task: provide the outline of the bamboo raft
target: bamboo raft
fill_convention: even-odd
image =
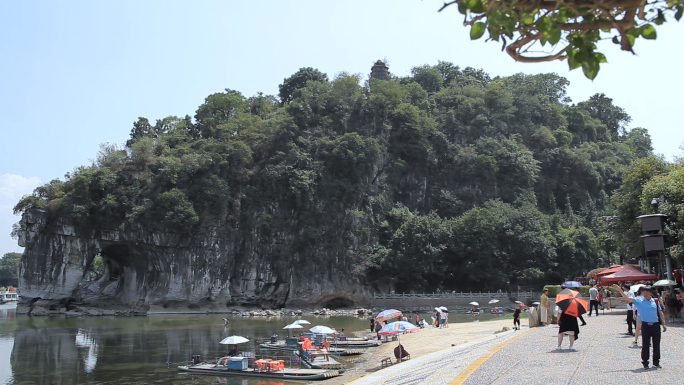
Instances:
[[[219,376],[241,376],[276,379],[301,380],[323,380],[341,375],[338,370],[330,369],[300,368],[302,369],[288,368],[275,372],[269,371],[260,371],[254,368],[240,369],[230,369],[222,365],[218,365],[213,363],[201,363],[196,365],[184,366],[178,366],[178,371]]]

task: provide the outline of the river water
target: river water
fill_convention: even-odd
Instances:
[[[218,383],[234,385],[277,385],[298,383],[235,377],[224,378],[178,372],[176,367],[198,354],[205,360],[224,355],[229,348],[218,343],[222,339],[233,334],[249,338],[250,342],[238,346],[240,351],[255,351],[257,355],[264,354],[285,356],[286,352],[260,351],[254,339],[264,339],[275,333],[286,337],[287,331],[283,327],[297,319],[307,319],[313,325],[324,325],[338,329],[345,328],[347,334],[356,331],[368,330],[369,317],[340,316],[268,317],[226,317],[230,324],[224,325],[221,314],[155,315],[144,317],[31,317],[16,314],[15,305],[0,305],[0,384],[55,384],[214,384]],[[450,322],[472,322],[470,315],[450,314]],[[490,314],[482,314],[479,319],[491,318]],[[430,315],[421,315],[428,319]]]

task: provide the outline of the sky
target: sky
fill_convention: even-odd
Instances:
[[[655,151],[670,160],[681,154],[684,132],[680,127],[681,97],[684,81],[678,70],[684,60],[680,38],[684,31],[684,24],[672,20],[657,29],[657,41],[639,39],[634,47],[636,55],[623,51],[607,40],[598,47],[608,58],[595,81],[587,80],[580,70],[569,71],[566,62],[524,64],[514,62],[496,42],[472,41],[455,6],[438,13],[442,0],[258,1],[189,1],[161,0],[101,2],[91,1],[3,0],[0,4],[0,115],[4,122],[0,138],[0,254],[23,251],[10,236],[12,227],[20,218],[12,214],[12,206],[36,187],[93,161],[101,143],[124,144],[137,117],[145,117],[153,121],[172,115],[193,115],[206,96],[230,88],[248,97],[260,92],[277,95],[279,83],[303,67],[315,67],[332,77],[342,71],[367,76],[374,61],[386,58],[393,75],[408,76],[412,67],[446,60],[462,67],[480,68],[491,75],[556,73],[569,79],[568,93],[574,102],[582,101],[597,93],[604,93],[633,118],[629,128],[644,127],[650,131]]]

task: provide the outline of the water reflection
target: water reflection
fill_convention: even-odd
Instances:
[[[177,372],[176,366],[188,362],[196,353],[208,361],[226,354],[228,347],[217,343],[229,335],[240,335],[249,338],[250,342],[240,345],[239,350],[260,353],[257,339],[266,339],[275,332],[284,337],[288,332],[281,329],[299,317],[241,318],[228,316],[229,323],[224,326],[223,315],[175,315],[140,317],[100,317],[82,318],[17,316],[14,307],[0,306],[0,384],[16,385],[21,384],[119,384],[142,383],[177,384],[285,385],[292,382],[273,381],[232,377],[225,378]],[[312,324],[305,326],[324,325],[340,329],[345,328],[348,333],[368,329],[368,317],[340,317],[306,316]],[[468,322],[470,315],[463,314],[463,320],[456,320],[457,315],[453,314],[452,322]],[[483,314],[480,318],[489,318]]]

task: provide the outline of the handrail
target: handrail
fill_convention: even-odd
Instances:
[[[428,299],[432,298],[437,299],[457,299],[480,298],[486,297],[494,299],[499,298],[532,298],[540,295],[541,294],[531,291],[519,291],[515,292],[464,292],[430,293],[373,293],[373,299],[398,299],[419,298]]]

